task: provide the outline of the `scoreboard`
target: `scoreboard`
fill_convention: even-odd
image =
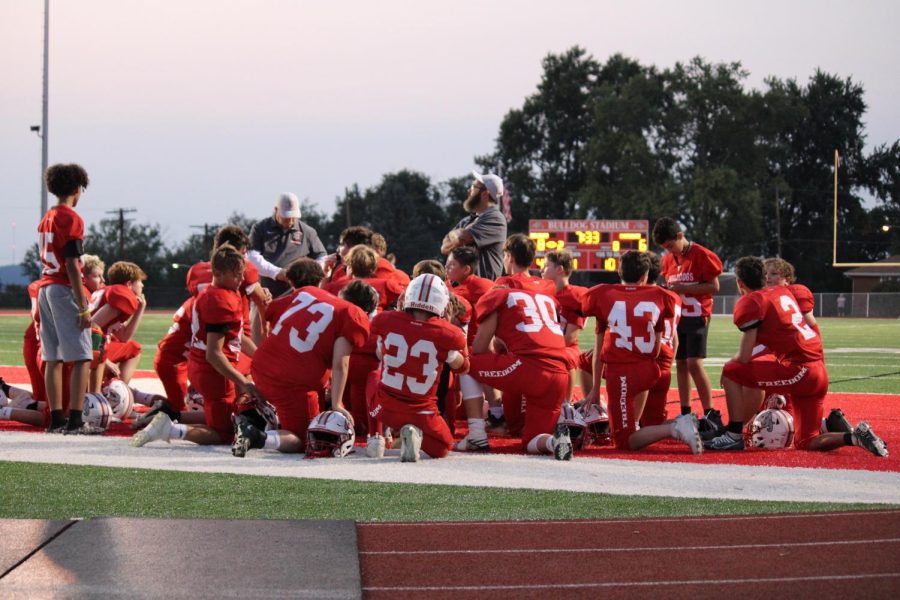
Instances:
[[[628,250],[648,251],[649,220],[557,220],[548,220],[529,220],[529,236],[536,244],[536,257],[532,268],[539,269],[543,266],[545,254],[550,251],[566,250],[573,255],[573,269],[584,271],[617,271],[620,255]]]

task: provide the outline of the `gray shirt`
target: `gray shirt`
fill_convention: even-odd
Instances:
[[[271,292],[275,298],[289,289],[289,284],[273,279],[277,272],[271,272],[275,266],[279,270],[286,267],[297,258],[306,257],[317,259],[325,256],[326,251],[315,230],[299,220],[291,228],[285,229],[271,216],[253,225],[250,234],[250,250],[248,257],[260,271],[260,283]],[[269,264],[255,264],[259,262]]]
[[[465,217],[454,229],[465,229],[472,235],[475,244],[479,251],[479,276],[492,280],[500,276],[503,272],[502,255],[502,247],[507,237],[507,221],[496,205],[491,205],[480,215]]]

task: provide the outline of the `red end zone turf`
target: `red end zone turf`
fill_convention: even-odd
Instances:
[[[774,450],[748,449],[742,452],[705,453],[694,457],[682,443],[666,440],[639,451],[617,451],[611,446],[592,446],[576,452],[575,457],[584,457],[711,464],[753,465],[837,469],[852,469],[900,472],[900,395],[829,393],[825,402],[825,415],[831,408],[840,407],[852,423],[866,419],[878,435],[884,439],[892,453],[888,458],[878,458],[861,449],[846,447],[827,453],[799,451],[794,449]],[[492,452],[506,454],[521,453],[521,441],[517,438],[491,435]],[[2,366],[0,374],[10,384],[29,381],[25,367],[12,367]],[[39,431],[39,429],[22,424],[3,421],[0,425],[0,431]],[[134,433],[127,424],[114,423],[106,435],[129,436]],[[669,416],[673,418],[678,415],[677,390],[672,389],[669,398]],[[456,423],[456,436],[463,436],[466,431],[465,420]],[[724,397],[714,397],[715,406],[726,414]],[[153,372],[139,371],[136,377],[153,377]],[[357,445],[364,445],[364,440],[357,440]],[[722,396],[720,391],[713,396]]]

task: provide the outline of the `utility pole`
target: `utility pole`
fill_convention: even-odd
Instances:
[[[212,237],[210,231],[213,226],[207,222],[202,225],[191,225],[188,227],[195,229],[202,229],[204,233],[204,247],[207,254],[211,253],[212,247]]]
[[[778,188],[776,186],[775,193],[775,205],[776,225],[777,247],[776,256],[780,258],[782,255],[782,241],[781,230],[780,207],[780,196]]]
[[[49,97],[48,93],[49,87],[49,0],[45,0],[44,5],[44,31],[43,64],[43,95],[42,118],[42,128],[40,134],[42,141],[41,197],[41,208],[40,219],[48,211],[48,192],[46,184],[45,176],[48,166],[48,113]]]
[[[121,261],[124,257],[124,242],[125,224],[130,221],[130,219],[126,220],[123,214],[128,213],[137,212],[136,209],[129,208],[129,209],[120,208],[112,211],[105,211],[109,214],[118,214],[118,248],[117,259]]]

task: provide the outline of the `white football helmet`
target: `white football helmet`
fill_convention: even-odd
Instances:
[[[355,434],[353,428],[348,420],[342,413],[330,410],[322,413],[313,418],[309,425],[307,435],[306,458],[329,457],[343,457],[353,452],[353,447],[355,440]]]
[[[582,446],[592,443],[599,445],[608,445],[611,441],[610,427],[608,414],[605,408],[597,404],[592,404],[589,406],[582,406],[580,412],[587,428],[589,439],[585,439]]]
[[[753,447],[772,449],[789,448],[793,442],[794,434],[794,424],[792,416],[786,411],[778,409],[767,409],[757,414],[749,428],[750,442]]]
[[[422,274],[411,281],[405,292],[403,309],[419,309],[440,316],[444,316],[449,302],[449,292],[444,282],[437,276],[430,274]]]
[[[558,423],[564,424],[568,427],[570,438],[575,448],[583,448],[586,443],[587,431],[587,424],[582,413],[578,410],[576,410],[570,402],[566,402],[561,405],[561,409]]]
[[[85,396],[82,412],[82,416],[83,422],[106,430],[111,422],[113,413],[111,406],[105,397],[99,394],[88,393]]]
[[[131,415],[134,402],[133,392],[125,382],[118,378],[114,378],[109,381],[109,384],[102,389],[102,394],[107,400],[113,412],[113,417],[119,421],[123,421]]]
[[[187,391],[185,398],[185,405],[187,410],[192,411],[204,411],[204,400],[202,394],[192,386],[189,385]]]

